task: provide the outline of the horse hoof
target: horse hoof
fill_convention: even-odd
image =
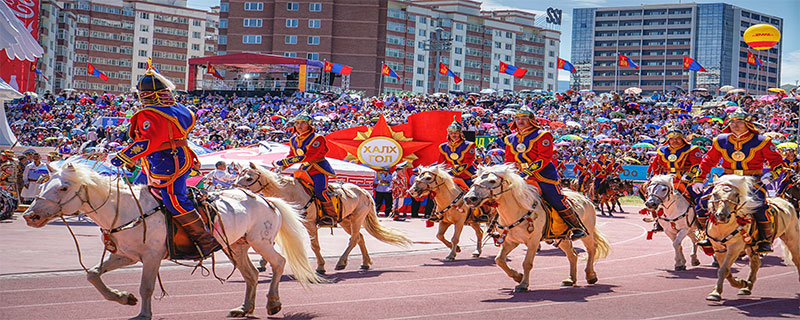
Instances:
[[[461,250],[460,246],[456,246],[456,252],[459,253],[461,252]]]
[[[698,266],[702,263],[698,260],[693,260],[691,264],[693,265],[691,266]]]
[[[481,257],[480,256],[481,253],[475,252],[473,254],[472,252],[472,257],[475,258]]]
[[[521,282],[523,278],[522,274],[518,274],[515,276],[511,278],[515,279],[513,280],[519,283]]]
[[[527,286],[517,286],[514,288],[514,292],[517,293],[527,292],[528,290]]]
[[[721,295],[720,295],[716,293],[711,293],[713,294],[709,294],[706,298],[706,300],[711,301],[721,301]]]
[[[609,217],[613,217],[613,213],[612,215],[609,211],[608,215]]]
[[[268,298],[267,309],[268,315],[273,315],[277,313],[281,310],[281,303],[278,297],[274,298],[270,297]]]
[[[451,262],[455,261],[455,257],[453,256],[448,256],[443,260],[446,262]]]
[[[571,287],[575,286],[575,282],[573,280],[569,279],[566,279],[561,281],[561,287]]]
[[[240,306],[240,307],[230,310],[227,316],[228,317],[240,318],[245,317],[249,314],[252,313],[252,309],[250,312],[244,310],[244,306]]]
[[[594,284],[598,282],[598,278],[597,275],[594,275],[587,277],[587,283],[590,284]]]
[[[125,300],[124,300],[123,304],[133,306],[137,304],[138,300],[133,293],[124,293],[123,296]]]
[[[714,267],[719,267],[719,265],[718,260],[717,262],[716,260],[712,262],[711,266]]]
[[[675,266],[674,270],[677,271],[683,271],[687,270],[687,269],[685,265],[683,266]]]
[[[327,272],[323,269],[317,269],[315,272],[319,275],[325,275],[326,273]]]
[[[370,266],[368,265],[361,265],[360,268],[362,270],[369,270],[370,268]]]
[[[257,271],[260,272],[264,272],[266,271],[266,267],[257,267]]]
[[[740,295],[751,295],[751,290],[748,288],[743,288],[739,290],[737,294]]]
[[[347,265],[336,265],[335,268],[335,270],[344,270],[346,266]]]

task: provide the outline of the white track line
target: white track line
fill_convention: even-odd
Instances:
[[[666,319],[671,318],[702,314],[723,311],[736,309],[769,303],[787,301],[792,301],[796,298],[781,298],[778,299],[763,301],[754,302],[740,305],[714,309],[710,310],[701,311],[686,313],[669,315],[665,316],[644,319],[647,320]]]

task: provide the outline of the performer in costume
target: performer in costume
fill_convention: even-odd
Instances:
[[[766,214],[767,209],[765,185],[769,184],[773,179],[779,176],[784,167],[784,162],[770,138],[760,135],[752,122],[748,113],[740,108],[728,116],[728,125],[723,129],[723,133],[716,137],[710,150],[706,153],[701,162],[692,187],[697,194],[703,192],[703,183],[711,169],[721,161],[724,174],[733,174],[753,177],[758,181],[751,192],[754,196],[754,201],[758,201],[761,205],[755,210],[754,214],[759,232],[756,251],[760,253],[767,253],[772,251],[770,241],[773,234],[772,225],[768,220]],[[708,217],[707,211],[703,210],[698,213],[698,220],[704,228]],[[770,171],[762,175],[765,162],[769,165]],[[706,238],[701,245],[707,246],[711,244]],[[704,210],[706,204],[701,201]]]
[[[564,172],[566,169],[566,158],[561,156],[558,151],[554,150],[554,158],[557,174],[558,172],[559,178],[559,179],[564,177],[565,176]]]
[[[328,186],[328,177],[335,177],[335,172],[325,157],[328,151],[327,142],[325,137],[316,133],[316,129],[313,126],[313,118],[306,112],[302,112],[293,119],[293,127],[296,133],[290,140],[290,152],[287,158],[276,161],[273,165],[281,170],[294,164],[301,163],[299,170],[304,171],[311,177],[314,185],[314,195],[320,202],[323,210],[326,214],[320,215],[322,219],[318,222],[323,225],[334,225],[334,218],[337,214],[332,201],[326,191]]]
[[[595,202],[599,201],[600,191],[600,185],[609,178],[617,176],[622,169],[620,165],[613,160],[613,158],[609,158],[609,151],[602,151],[598,158],[592,163],[591,170],[594,177],[594,200]]]
[[[650,163],[648,170],[649,176],[665,174],[669,174],[673,176],[673,182],[675,189],[680,191],[689,198],[690,203],[694,204],[700,195],[693,190],[689,185],[696,175],[703,156],[702,150],[697,146],[692,145],[681,130],[675,127],[669,127],[667,134],[667,140],[665,144],[657,150],[657,154]],[[663,231],[661,225],[656,221],[653,231]]]
[[[586,157],[579,157],[579,158],[574,167],[573,166],[573,171],[578,178],[578,182],[579,190],[577,190],[584,193],[588,190],[584,190],[584,182],[589,179],[591,179],[592,172],[591,171],[591,164]]]
[[[171,82],[150,67],[138,82],[137,87],[142,108],[130,118],[130,128],[128,135],[134,142],[121,150],[111,159],[111,163],[116,166],[133,167],[138,159],[142,159],[142,168],[147,174],[150,185],[159,189],[164,203],[172,215],[174,220],[179,223],[198,248],[202,256],[206,257],[221,247],[207,228],[192,203],[187,197],[186,180],[197,159],[193,151],[188,147],[187,138],[195,123],[194,113],[182,104],[176,103],[172,93],[175,87]]]
[[[16,182],[18,168],[18,164],[14,158],[14,152],[11,150],[4,150],[0,155],[0,186],[10,193],[17,199],[19,195],[19,190]]]
[[[791,183],[791,175],[795,174],[800,173],[800,159],[798,159],[795,148],[781,148],[778,150],[783,152],[784,160],[785,170],[782,175],[777,193],[778,196],[782,196]]]
[[[532,185],[538,186],[541,196],[563,219],[570,229],[572,240],[586,237],[586,231],[577,214],[570,207],[565,197],[562,193],[553,157],[553,135],[548,131],[541,129],[534,118],[534,113],[530,108],[512,104],[505,107],[518,107],[511,129],[517,131],[505,138],[506,152],[506,162],[513,162],[517,164],[521,175]]]
[[[450,172],[452,176],[463,180],[468,186],[472,187],[472,179],[477,170],[475,163],[475,156],[476,150],[475,143],[464,140],[463,127],[459,122],[454,120],[451,125],[447,127],[447,142],[441,144],[439,147],[440,154],[439,163],[444,163],[450,168]]]

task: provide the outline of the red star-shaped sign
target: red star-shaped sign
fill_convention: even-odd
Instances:
[[[330,139],[329,142],[336,146],[341,148],[348,153],[348,157],[358,154],[358,147],[365,141],[374,137],[385,137],[390,138],[398,142],[401,146],[403,150],[403,155],[402,160],[407,160],[412,161],[416,159],[415,152],[429,146],[432,142],[416,142],[409,138],[405,137],[402,131],[395,132],[388,125],[382,114],[373,128],[369,128],[366,132],[357,132],[356,137],[349,139]]]

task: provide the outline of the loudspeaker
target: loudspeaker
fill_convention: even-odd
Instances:
[[[466,141],[475,142],[476,134],[476,132],[474,131],[463,131],[464,136]]]

